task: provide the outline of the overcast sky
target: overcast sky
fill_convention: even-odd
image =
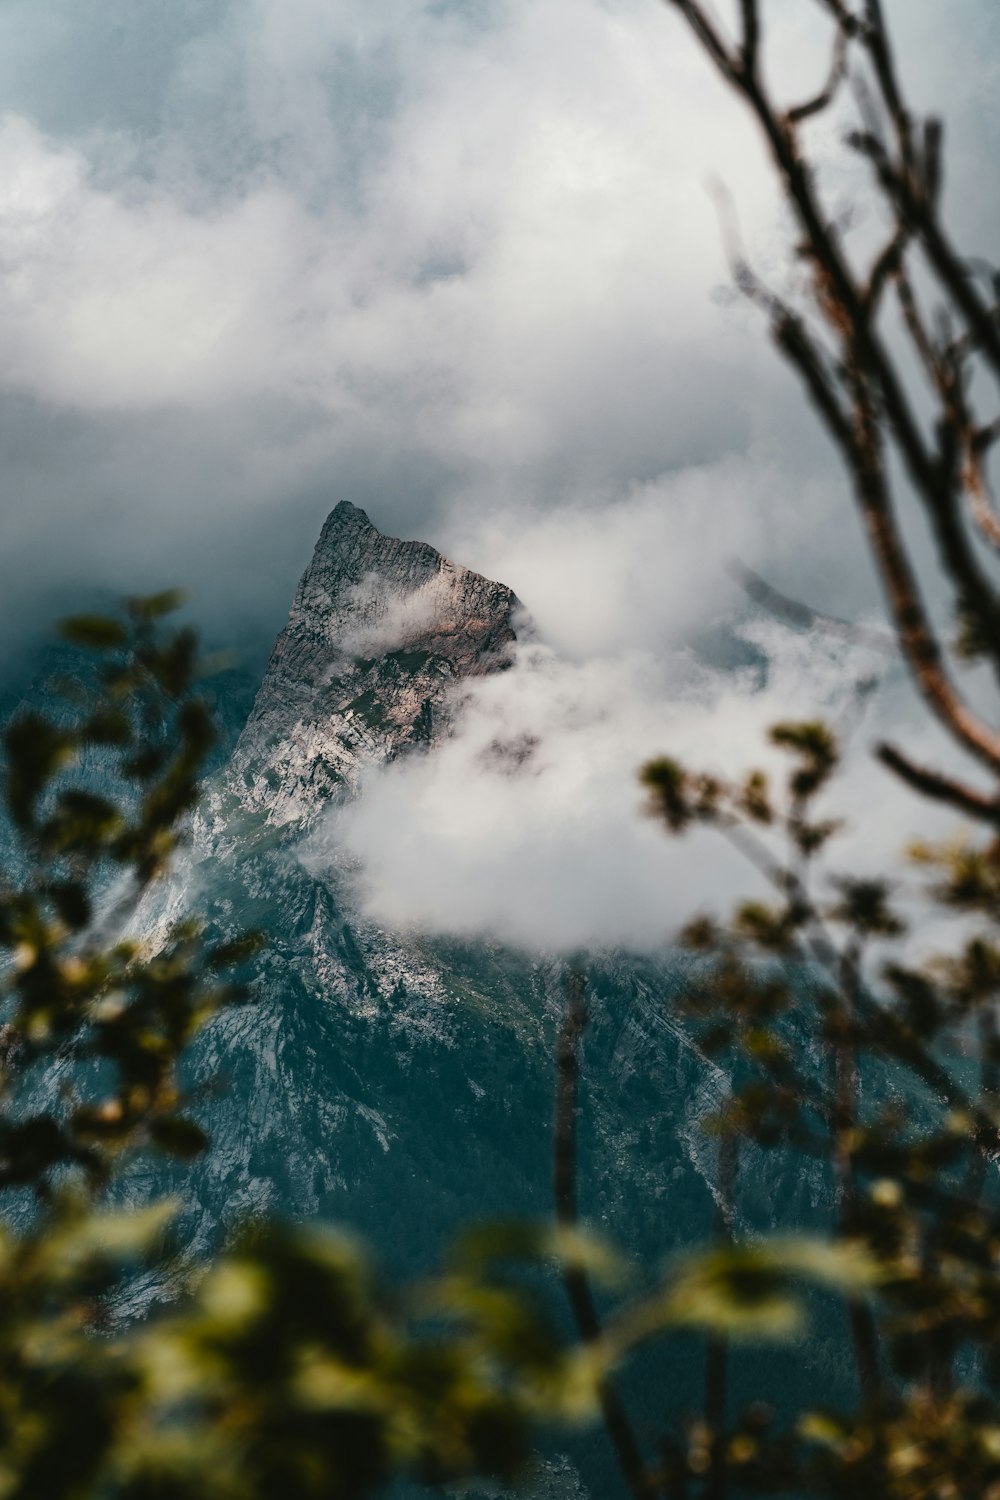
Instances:
[[[539,610],[594,579],[593,548],[615,589],[650,605],[659,573],[697,599],[725,541],[749,555],[782,551],[801,562],[810,536],[824,560],[829,604],[852,581],[829,571],[829,530],[849,530],[832,461],[751,313],[722,296],[727,280],[708,183],[714,173],[733,190],[747,241],[766,270],[785,246],[754,135],[665,7],[647,0],[102,0],[4,0],[0,8],[0,609],[50,607],[60,585],[94,581],[123,591],[184,582],[205,618],[249,611],[277,624],[327,511],[340,497],[365,505],[382,528],[425,537],[508,581]],[[988,0],[898,0],[892,9],[916,101],[948,111],[952,196],[977,250],[988,249],[997,135],[998,14]],[[781,31],[778,69],[800,91],[821,73],[816,7],[805,0],[771,0]],[[660,628],[656,609],[624,627],[632,636]],[[572,513],[572,537],[548,519]]]
[[[517,589],[557,649],[576,665],[639,651],[663,658],[732,607],[723,567],[733,553],[836,613],[868,613],[879,604],[834,459],[751,310],[731,298],[710,183],[726,183],[755,264],[780,281],[788,243],[755,135],[668,9],[653,0],[1,0],[0,7],[0,635],[10,655],[19,618],[33,626],[92,584],[125,592],[185,584],[214,635],[276,631],[328,510],[344,497],[364,506],[382,529],[427,540]],[[994,0],[896,0],[889,7],[914,102],[947,115],[950,209],[971,252],[995,247],[1000,13]],[[824,73],[824,29],[810,0],[773,0],[775,74],[802,96]],[[864,202],[864,187],[831,130],[816,141],[841,200]]]

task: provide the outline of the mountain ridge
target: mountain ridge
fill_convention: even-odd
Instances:
[[[327,807],[363,792],[364,775],[400,755],[432,754],[461,714],[463,679],[506,669],[523,626],[524,610],[513,590],[451,562],[428,544],[385,537],[358,508],[343,502],[328,515],[228,764],[210,777],[187,849],[138,914],[137,938],[163,943],[175,918],[195,913],[213,941],[256,927],[266,937],[252,1003],[218,1015],[191,1049],[185,1080],[193,1114],[213,1141],[204,1158],[175,1171],[148,1157],[131,1163],[118,1191],[136,1205],[172,1194],[182,1206],[177,1239],[194,1262],[209,1257],[238,1225],[262,1215],[347,1224],[368,1239],[392,1271],[411,1276],[434,1263],[458,1226],[489,1218],[546,1218],[551,1212],[552,1066],[565,966],[558,955],[387,930],[358,914],[348,871],[333,857],[310,860],[306,850]],[[715,1217],[715,1148],[699,1124],[724,1102],[730,1080],[691,1038],[680,1004],[690,975],[683,958],[615,952],[587,956],[589,1022],[582,1044],[579,1192],[583,1221],[625,1245],[646,1270],[706,1232]],[[757,1223],[771,1225],[778,1188],[792,1222],[803,1221],[795,1201],[818,1198],[823,1186],[808,1162],[783,1175],[748,1148],[743,1159]],[[631,1385],[638,1409],[652,1416],[682,1396],[692,1368],[682,1348],[637,1371]],[[569,1444],[599,1494],[617,1494],[597,1436]],[[137,1285],[121,1316],[138,1316],[175,1293],[175,1282],[153,1277]],[[233,735],[245,713],[242,699],[226,709]],[[744,1396],[756,1391],[751,1369]]]

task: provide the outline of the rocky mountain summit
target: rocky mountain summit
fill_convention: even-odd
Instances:
[[[365,778],[400,756],[434,755],[463,712],[463,683],[510,667],[517,638],[531,628],[512,589],[450,562],[428,544],[387,537],[355,506],[341,502],[325,523],[249,712],[250,680],[218,689],[218,708],[232,753],[208,778],[189,844],[169,876],[146,894],[131,936],[162,945],[177,919],[195,914],[215,941],[255,928],[265,939],[251,1004],[221,1012],[192,1047],[184,1079],[193,1113],[212,1141],[208,1152],[183,1168],[141,1156],[130,1163],[116,1188],[133,1204],[174,1197],[182,1258],[201,1263],[238,1227],[263,1215],[344,1225],[368,1241],[383,1267],[410,1278],[437,1262],[457,1229],[484,1219],[547,1219],[552,1209],[553,1058],[567,962],[562,955],[390,930],[364,916],[325,815],[340,800],[365,794]],[[696,1045],[682,1005],[697,961],[671,953],[598,952],[573,957],[586,967],[589,1018],[581,1048],[578,1199],[584,1223],[626,1248],[641,1278],[706,1234],[716,1215],[717,1144],[703,1128],[731,1090],[728,1075]],[[764,1153],[741,1146],[740,1234],[810,1222],[830,1210],[830,1190],[815,1162],[793,1153]],[[682,1341],[640,1359],[621,1382],[639,1422],[653,1429],[666,1411],[689,1408],[692,1373],[701,1380],[700,1355]],[[544,1500],[620,1495],[601,1433],[566,1440],[569,1456],[552,1454]],[[780,1352],[741,1365],[732,1387],[733,1408],[790,1385]],[[127,1319],[176,1294],[176,1267],[166,1264],[134,1283],[114,1312]],[[49,1102],[61,1085],[58,1067],[37,1086]],[[504,760],[504,774],[533,774],[516,752]],[[817,1358],[814,1374],[828,1396],[830,1361]]]
[[[263,810],[270,824],[307,822],[338,791],[356,792],[361,770],[417,746],[431,746],[448,727],[450,690],[457,681],[504,668],[522,609],[512,590],[450,561],[428,544],[383,536],[362,510],[344,500],[330,513],[297,591],[286,626],[275,643],[263,683],[233,757],[231,782],[244,806]]]
[[[462,711],[462,682],[507,668],[525,615],[512,590],[449,561],[427,544],[384,536],[360,509],[342,502],[328,517],[245,724],[242,702],[220,703],[235,750],[206,786],[189,851],[140,912],[137,936],[157,943],[176,918],[195,912],[218,939],[256,928],[266,939],[252,1004],[220,1014],[194,1047],[188,1077],[196,1116],[211,1138],[211,1150],[182,1172],[139,1159],[123,1188],[134,1203],[173,1194],[183,1206],[180,1241],[194,1258],[210,1254],[237,1225],[262,1214],[343,1224],[366,1237],[383,1263],[410,1276],[436,1261],[457,1227],[486,1218],[545,1217],[551,1212],[552,1060],[566,964],[559,955],[387,930],[362,915],[322,815],[337,801],[363,793],[366,775],[402,755],[433,754]],[[715,1148],[699,1125],[725,1098],[729,1079],[693,1042],[678,1002],[687,982],[684,959],[603,951],[586,959],[591,1018],[584,1039],[579,1198],[584,1219],[622,1244],[646,1271],[705,1232],[714,1217]],[[797,1201],[822,1191],[807,1163],[781,1178],[748,1154],[744,1173],[750,1218],[771,1225],[777,1200],[791,1220],[802,1221]],[[684,1393],[691,1371],[684,1349],[657,1362],[654,1382],[636,1373],[637,1408],[655,1414]],[[592,1440],[597,1452],[582,1467],[597,1478],[594,1493],[616,1493],[599,1436],[573,1444],[574,1466]],[[128,1315],[172,1294],[169,1281],[136,1285]],[[571,1473],[559,1495],[579,1494]]]

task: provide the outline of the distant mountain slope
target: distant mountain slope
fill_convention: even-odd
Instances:
[[[409,1218],[406,1235],[389,1235],[389,1253],[402,1264],[433,1255],[449,1227],[469,1215],[548,1211],[552,1036],[560,1004],[562,967],[558,960],[485,943],[432,940],[389,933],[354,910],[349,869],[308,858],[308,833],[332,801],[358,795],[364,773],[400,754],[432,753],[461,706],[461,680],[505,668],[524,611],[511,589],[452,563],[426,544],[385,537],[359,509],[342,502],[328,518],[230,763],[208,786],[190,854],[174,882],[154,894],[141,917],[147,936],[195,899],[220,927],[257,926],[269,936],[258,1003],[218,1021],[201,1050],[198,1075],[222,1065],[233,1087],[204,1111],[216,1148],[194,1175],[196,1238],[205,1245],[240,1214],[268,1210],[346,1218],[383,1240],[389,1221]],[[629,1237],[641,1219],[655,1219],[667,1157],[686,1179],[695,1218],[706,1221],[712,1198],[690,1153],[691,1109],[704,1112],[726,1086],[720,1071],[699,1056],[664,1000],[680,979],[677,963],[606,956],[593,962],[592,987],[604,993],[590,1039],[605,1055],[593,1087],[603,1115],[593,1139],[595,1213],[611,1224],[615,1204],[630,1199]],[[641,1115],[621,1108],[631,1092],[644,1099]],[[649,1225],[651,1249],[663,1234]]]
[[[334,800],[362,795],[364,774],[399,755],[433,753],[461,710],[461,682],[509,666],[511,644],[527,622],[513,591],[448,561],[427,544],[384,537],[360,509],[341,503],[327,520],[230,760],[210,777],[189,847],[171,878],[150,893],[137,918],[137,934],[155,943],[175,917],[195,909],[219,935],[256,927],[267,937],[254,1004],[219,1016],[194,1050],[188,1077],[214,1146],[183,1171],[137,1161],[123,1189],[134,1202],[173,1190],[183,1203],[182,1240],[192,1254],[209,1253],[238,1222],[263,1213],[342,1222],[363,1233],[390,1268],[411,1273],[432,1263],[456,1227],[472,1219],[550,1212],[552,1059],[564,968],[558,958],[475,941],[452,942],[391,933],[357,914],[349,868],[308,858],[309,834]],[[714,1147],[698,1126],[729,1091],[725,1073],[698,1051],[677,1011],[688,968],[678,956],[602,953],[587,962],[592,1019],[584,1043],[580,1197],[583,1214],[652,1271],[667,1253],[703,1238],[713,1218]],[[756,1222],[802,1222],[824,1191],[815,1169],[803,1161],[788,1169],[747,1152],[743,1175]],[[641,1366],[634,1395],[649,1418],[697,1403],[698,1359],[690,1341]],[[616,1493],[603,1442],[598,1434],[573,1446],[598,1494]],[[135,1285],[129,1310],[138,1312],[170,1290],[154,1283]],[[735,1398],[763,1394],[752,1363]],[[235,738],[240,698],[220,705]],[[765,1367],[780,1389],[781,1356]],[[204,1091],[221,1070],[226,1089]]]

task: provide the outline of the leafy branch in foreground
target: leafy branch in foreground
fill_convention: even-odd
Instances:
[[[147,937],[141,933],[141,898],[181,845],[214,729],[197,685],[197,641],[190,630],[162,627],[174,599],[132,600],[123,619],[94,617],[66,621],[62,634],[89,657],[74,678],[54,686],[64,705],[55,717],[24,711],[6,728],[3,792],[11,855],[0,888],[4,1042],[0,1097],[0,1495],[6,1497],[240,1497],[362,1495],[403,1469],[432,1482],[476,1474],[510,1479],[526,1466],[530,1425],[545,1404],[556,1410],[562,1352],[538,1315],[529,1349],[510,1334],[525,1297],[496,1288],[491,1298],[457,1270],[408,1306],[378,1289],[360,1252],[331,1234],[292,1232],[265,1225],[209,1268],[187,1268],[188,1291],[174,1311],[109,1338],[116,1302],[137,1271],[171,1257],[170,1202],[141,1211],[109,1212],[100,1201],[119,1168],[139,1151],[193,1158],[209,1146],[180,1085],[180,1063],[199,1031],[225,1008],[251,997],[240,975],[257,946],[252,936],[211,944],[193,919]]]
[[[696,918],[682,939],[706,958],[689,985],[686,1005],[704,1049],[723,1060],[735,1087],[714,1125],[721,1142],[744,1141],[823,1164],[832,1208],[831,1241],[870,1268],[868,1285],[843,1283],[846,1324],[861,1399],[856,1413],[805,1412],[780,1439],[748,1438],[749,1416],[720,1432],[720,1412],[705,1424],[718,1493],[725,1493],[726,1475],[768,1492],[846,1494],[860,1483],[874,1496],[992,1495],[1000,1480],[997,1336],[1000,1331],[1000,1204],[994,1163],[1000,1146],[996,1013],[1000,969],[998,851],[965,842],[913,851],[932,876],[925,899],[965,918],[955,952],[916,963],[889,954],[905,932],[888,883],[838,873],[830,861],[837,828],[815,806],[837,768],[837,746],[822,724],[779,724],[771,739],[792,758],[784,784],[775,788],[759,770],[739,784],[690,772],[663,758],[643,771],[652,811],[676,837],[699,823],[722,833],[770,885],[773,897],[742,902],[727,922]],[[675,1450],[676,1474],[693,1478],[689,1455]],[[821,848],[827,855],[819,871],[812,867]]]
[[[184,819],[197,800],[201,767],[215,737],[210,712],[196,689],[197,641],[190,629],[164,632],[158,622],[176,601],[166,596],[130,602],[125,619],[86,617],[65,621],[61,632],[92,658],[79,676],[51,684],[64,706],[54,719],[30,710],[17,715],[4,732],[3,804],[16,868],[0,877],[0,947],[9,957],[0,984],[4,1023],[4,1065],[0,1086],[0,1186],[23,1186],[44,1197],[71,1170],[96,1188],[104,1182],[118,1153],[149,1146],[183,1158],[202,1151],[206,1140],[185,1109],[177,1068],[182,1054],[199,1030],[218,1011],[247,997],[231,972],[254,953],[253,937],[211,947],[193,922],[181,923],[152,945],[132,933],[129,923],[150,883],[164,870],[183,835]],[[93,789],[98,765],[102,791]]]

